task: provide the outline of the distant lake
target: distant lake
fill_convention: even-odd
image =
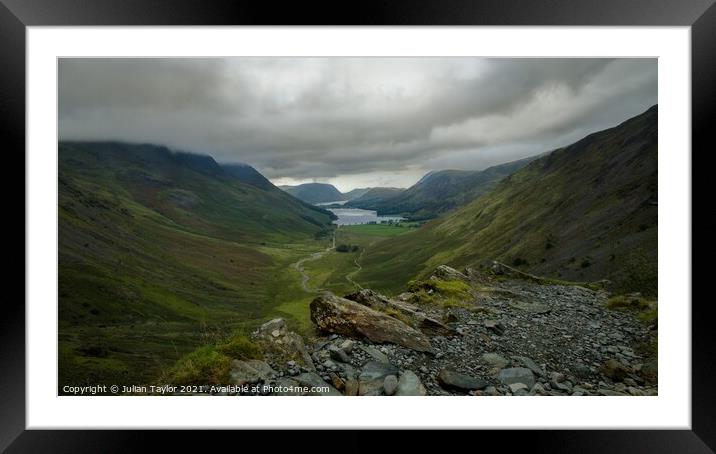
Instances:
[[[405,218],[398,216],[378,216],[376,211],[350,208],[338,208],[327,210],[334,213],[339,218],[333,221],[334,224],[341,225],[355,225],[373,223],[381,223],[391,221],[399,221]]]

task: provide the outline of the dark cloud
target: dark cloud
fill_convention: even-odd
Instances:
[[[462,58],[210,58],[204,59],[61,59],[59,65],[59,132],[62,139],[109,139],[161,143],[172,147],[208,153],[223,162],[248,162],[275,180],[287,182],[306,180],[331,181],[345,188],[395,178],[395,186],[410,184],[426,171],[444,168],[477,169],[539,153],[571,142],[591,132],[615,125],[657,103],[657,59],[496,59]]]

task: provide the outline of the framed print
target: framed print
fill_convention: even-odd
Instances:
[[[513,443],[565,451],[711,452],[714,446],[713,342],[704,303],[694,305],[692,282],[709,267],[692,266],[693,226],[693,200],[705,200],[706,189],[695,185],[692,149],[706,147],[709,113],[713,113],[715,7],[709,2],[608,2],[598,7],[588,2],[446,3],[417,2],[363,7],[352,16],[294,8],[275,11],[252,4],[175,2],[170,10],[161,2],[96,3],[4,1],[2,8],[4,129],[25,153],[25,298],[8,303],[3,326],[2,448],[10,452],[131,450],[160,433],[145,429],[537,429]],[[175,433],[183,447],[201,447],[200,434]],[[371,447],[361,432],[345,435],[357,449]]]

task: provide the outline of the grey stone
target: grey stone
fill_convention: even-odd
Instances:
[[[327,349],[332,359],[339,362],[346,363],[350,362],[350,359],[348,355],[345,351],[341,349],[331,345]]]
[[[550,382],[556,383],[560,383],[564,381],[565,377],[562,373],[556,372],[552,372],[550,375]]]
[[[534,374],[530,369],[521,367],[513,368],[502,369],[498,374],[498,380],[505,385],[509,385],[515,383],[523,383],[531,388],[535,383]]]
[[[360,346],[360,348],[372,358],[376,361],[384,363],[390,363],[389,358],[384,353],[373,347],[369,346]]]
[[[347,354],[349,355],[352,353],[355,343],[354,341],[350,339],[346,339],[341,343],[340,348],[342,350]]]
[[[407,370],[402,373],[398,382],[397,389],[395,393],[396,396],[423,396],[427,394],[426,390],[419,378],[414,372]]]
[[[389,375],[385,377],[383,385],[384,391],[387,396],[391,396],[395,394],[397,390],[398,384],[398,378],[394,375]]]
[[[544,387],[541,383],[535,383],[530,391],[531,394],[538,395],[546,395],[547,393]]]
[[[286,325],[284,319],[280,318],[276,318],[269,321],[265,323],[259,328],[259,332],[264,334],[268,333],[272,333],[275,331],[279,331],[279,333],[285,330]]]
[[[514,356],[513,359],[520,363],[524,366],[528,368],[534,373],[540,376],[544,375],[544,372],[542,370],[531,358],[523,356]]]
[[[484,321],[484,326],[490,331],[498,335],[503,335],[505,330],[504,327],[499,321],[489,319]]]
[[[517,392],[519,390],[523,390],[527,391],[529,389],[527,385],[523,383],[513,383],[509,385],[509,387],[513,394]]]
[[[236,385],[253,384],[264,381],[276,376],[276,372],[265,362],[260,360],[237,360],[235,359],[231,361],[230,378],[232,384]]]
[[[358,378],[359,384],[358,395],[380,395],[383,390],[384,379],[389,375],[398,375],[398,369],[394,366],[392,364],[374,361],[370,361],[364,366]]]
[[[442,369],[437,376],[438,383],[445,389],[454,391],[467,392],[473,390],[477,390],[484,389],[488,384],[487,382],[481,379],[473,377],[448,369]]]
[[[499,368],[503,368],[509,364],[509,361],[501,355],[494,353],[486,353],[481,356],[481,360],[487,364],[491,366]]]

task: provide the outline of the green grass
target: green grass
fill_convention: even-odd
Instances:
[[[250,340],[244,335],[240,334],[236,334],[226,342],[222,343],[217,346],[217,351],[231,358],[243,360],[252,359],[261,359],[263,356],[263,352],[261,348]]]
[[[564,282],[587,282],[607,279],[612,282],[610,291],[622,293],[638,291],[647,296],[655,296],[657,291],[657,207],[647,202],[657,197],[657,171],[656,112],[652,110],[617,127],[594,134],[581,141],[540,158],[503,180],[491,191],[461,208],[405,234],[368,247],[363,257],[364,268],[355,278],[373,289],[389,293],[400,292],[408,280],[425,278],[441,263],[457,268],[484,266],[495,260],[508,264],[523,263],[522,270]],[[636,141],[644,145],[639,147],[624,145]]]
[[[220,352],[213,346],[204,346],[181,358],[169,373],[168,382],[175,385],[220,385],[228,383],[230,370],[230,357]]]
[[[363,236],[386,237],[394,237],[409,232],[409,227],[398,224],[364,224],[358,225],[341,226],[338,230],[342,233],[346,232]]]
[[[613,310],[622,310],[643,311],[651,307],[650,302],[641,296],[629,295],[618,295],[610,298],[606,303],[606,307]]]
[[[150,382],[170,370],[177,360],[202,345],[215,343],[236,332],[246,332],[305,294],[289,287],[278,292],[273,288],[287,276],[292,261],[326,247],[329,239],[314,239],[331,226],[328,214],[305,204],[276,189],[264,190],[228,177],[211,175],[175,162],[169,153],[152,147],[111,144],[60,144],[59,160],[59,384],[140,384]],[[299,314],[304,323],[308,315]]]
[[[655,323],[658,319],[658,302],[655,300],[650,300],[642,297],[641,295],[628,294],[626,295],[616,295],[608,299],[605,305],[608,309],[633,313],[638,319],[647,324]]]
[[[463,281],[455,280],[448,281],[438,280],[427,280],[425,281],[412,281],[408,283],[408,291],[413,293],[414,302],[427,305],[435,304],[445,308],[454,307],[469,307],[468,303],[472,298],[472,287]]]

